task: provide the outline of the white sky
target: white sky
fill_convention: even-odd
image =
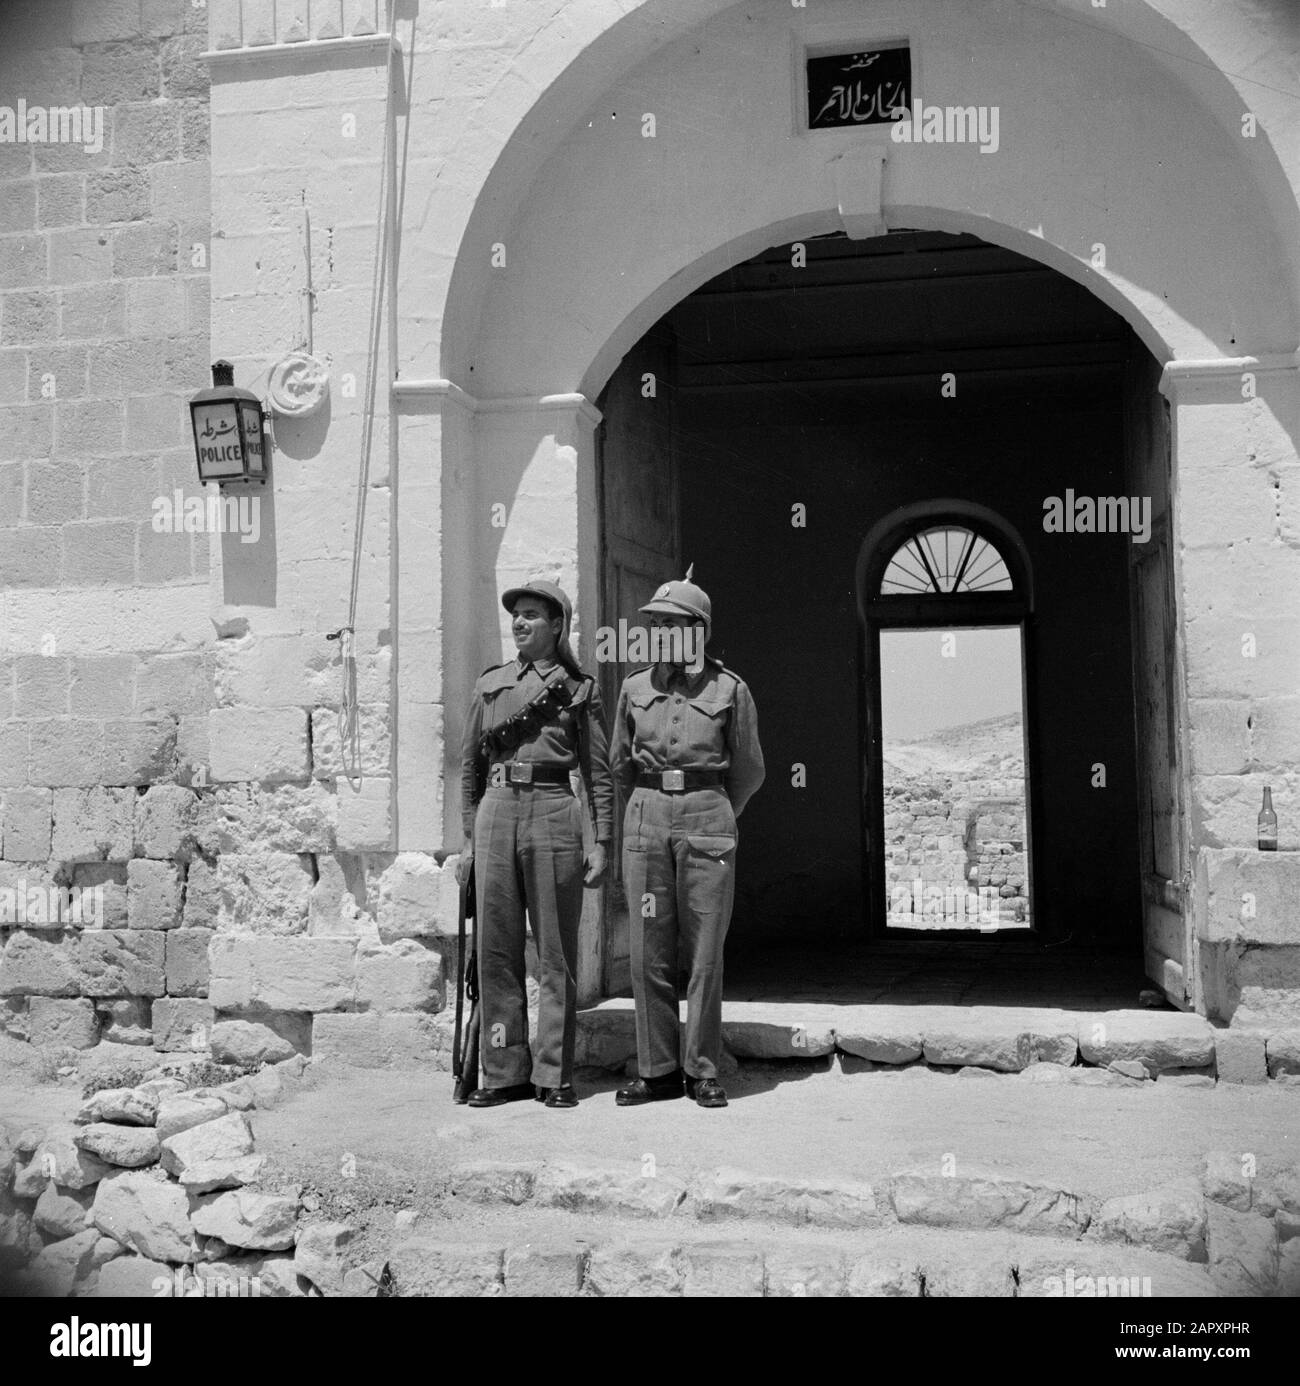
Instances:
[[[951,630],[884,630],[880,631],[883,744],[923,737],[936,730],[1022,710],[1020,627],[958,628]],[[952,636],[953,657],[943,657],[944,636]]]

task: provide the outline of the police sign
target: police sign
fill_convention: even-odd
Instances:
[[[191,420],[200,482],[254,479],[264,482],[266,475],[265,450],[261,402],[249,391],[233,385],[233,365],[219,360],[212,367],[213,387],[201,391],[190,400]]]

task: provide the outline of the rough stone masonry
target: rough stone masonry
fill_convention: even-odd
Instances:
[[[431,1056],[441,1041],[432,1017],[444,1007],[446,936],[455,927],[455,874],[422,854],[340,852],[331,786],[309,778],[306,783],[193,789],[174,784],[25,791],[25,860],[0,863],[0,889],[18,894],[63,882],[102,891],[101,920],[59,918],[4,927],[0,972],[3,1024],[9,1034],[41,1044],[85,1048],[103,1039],[166,1051],[209,1049],[217,1060],[253,1064],[311,1052],[322,1040],[329,1051],[381,1040],[408,1057]],[[41,856],[30,838],[35,810],[40,811]]]

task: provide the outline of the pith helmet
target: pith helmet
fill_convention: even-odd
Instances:
[[[684,580],[664,583],[655,592],[650,602],[638,609],[644,613],[683,615],[695,620],[702,620],[705,626],[705,637],[707,641],[711,630],[711,601],[706,592],[692,581],[693,563],[688,570]]]
[[[509,589],[502,596],[502,605],[509,612],[513,613],[513,606],[520,597],[530,595],[543,598],[557,606],[563,616],[563,626],[557,640],[557,654],[561,661],[573,670],[578,668],[570,643],[572,619],[572,604],[568,596],[558,584],[548,579],[530,577],[523,585]]]

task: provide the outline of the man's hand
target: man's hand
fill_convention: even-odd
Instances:
[[[471,844],[467,844],[462,850],[458,859],[457,874],[457,880],[458,886],[464,886],[468,881],[473,870],[474,858],[473,848]]]
[[[591,887],[600,884],[606,872],[607,860],[606,849],[604,843],[596,842],[584,858],[584,865],[586,869],[584,877],[584,885]]]

